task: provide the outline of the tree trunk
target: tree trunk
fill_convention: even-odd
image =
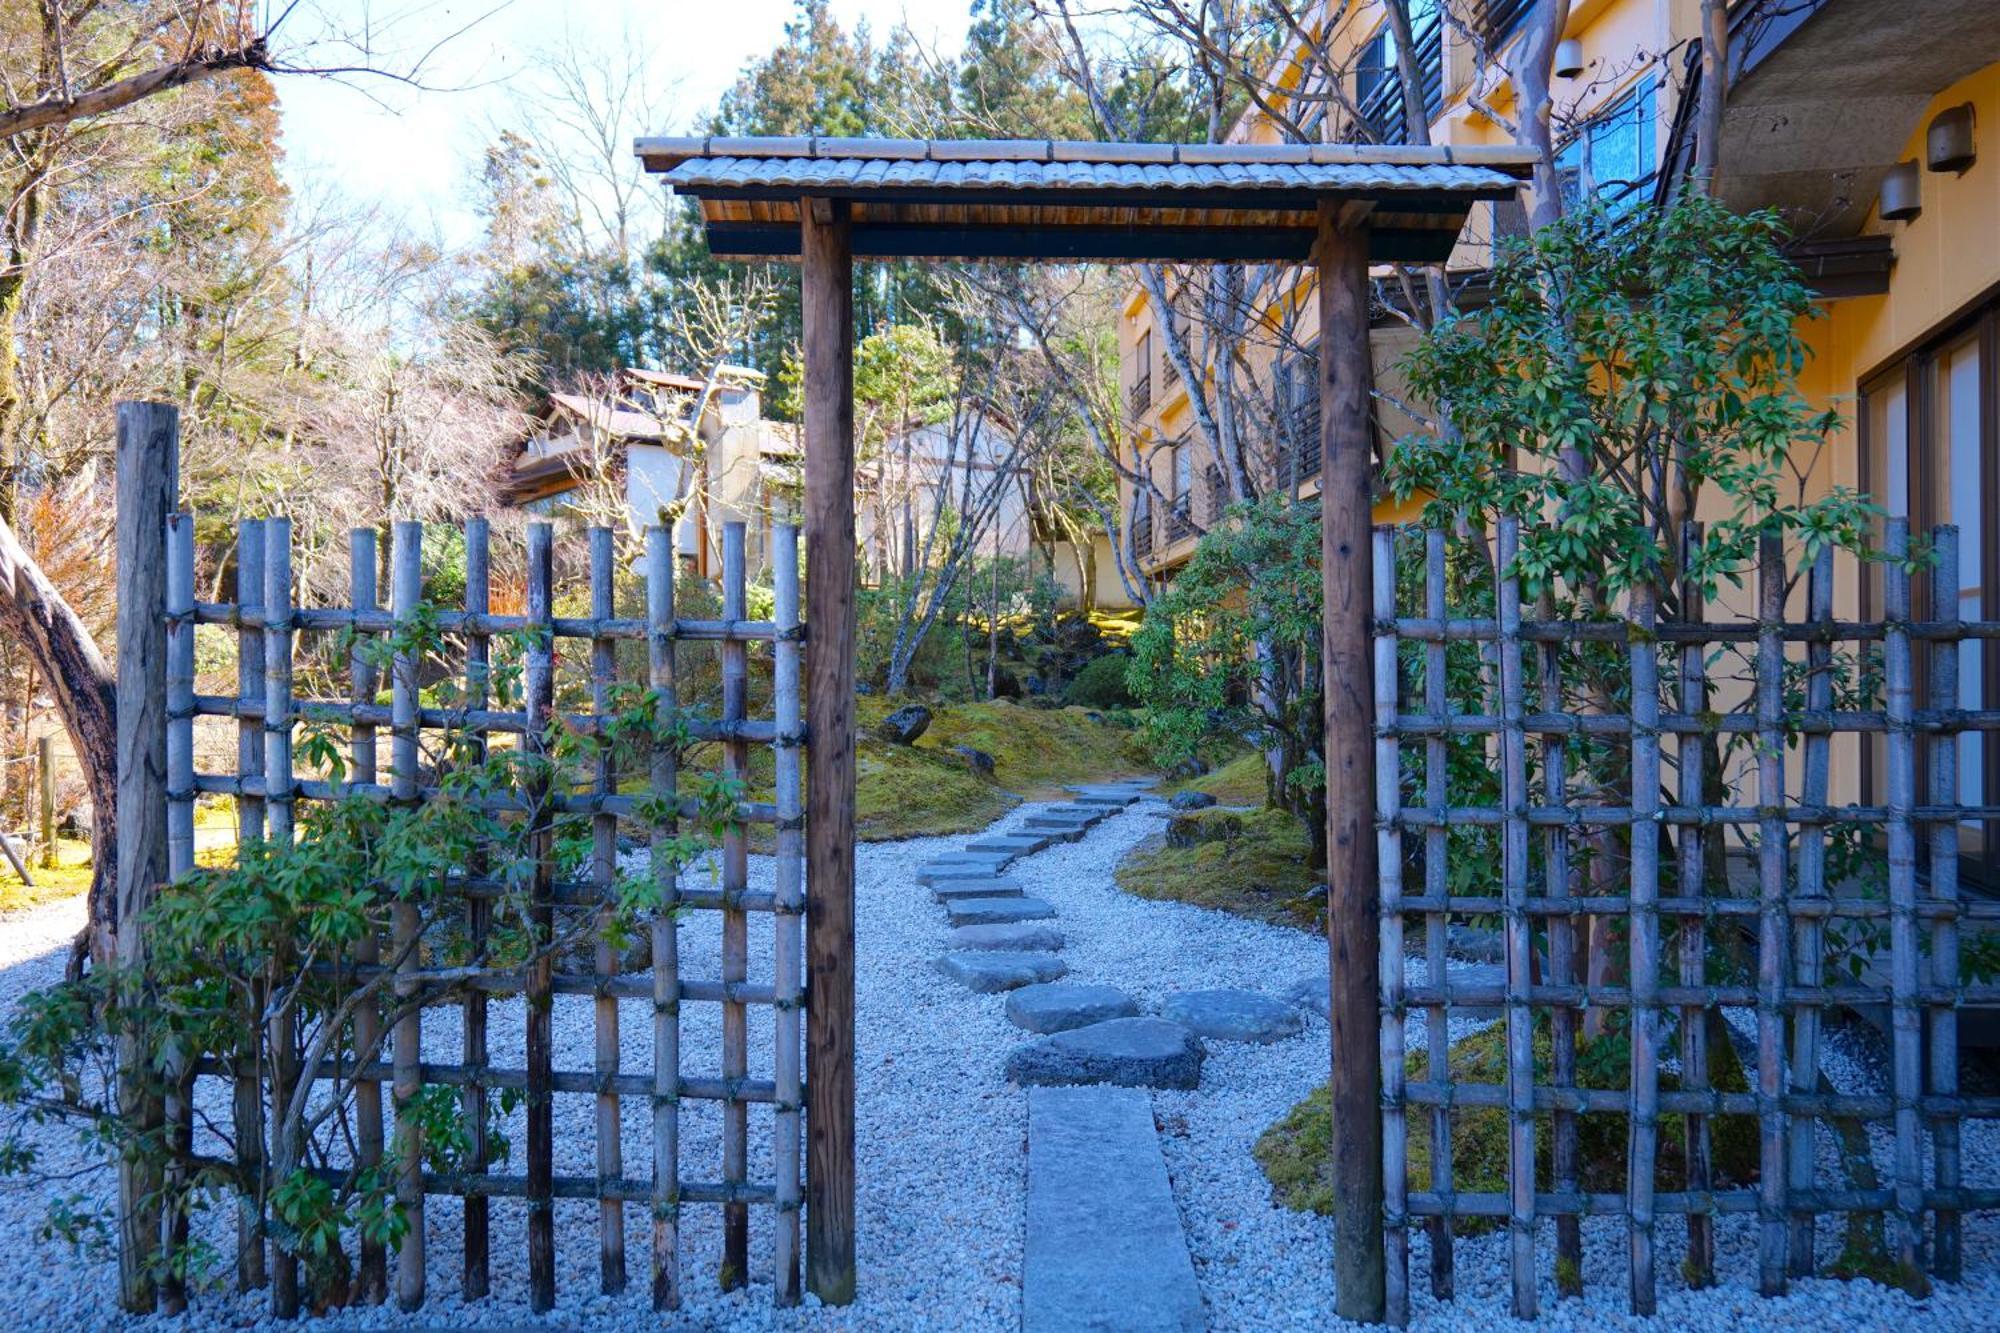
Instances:
[[[0,624],[11,639],[26,646],[34,666],[50,683],[92,801],[93,873],[88,902],[89,925],[79,947],[87,947],[94,961],[105,962],[113,913],[115,874],[116,763],[115,680],[91,634],[20,543],[12,527],[0,519]]]

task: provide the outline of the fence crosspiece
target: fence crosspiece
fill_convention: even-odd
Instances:
[[[528,524],[526,597],[527,625],[524,679],[526,726],[522,743],[528,768],[526,793],[532,866],[528,925],[535,954],[526,979],[526,1182],[530,1309],[539,1315],[552,1309],[555,1301],[555,1256],[553,1190],[553,960],[550,944],[554,929],[552,897],[554,843],[549,741],[553,704],[552,526],[546,522]]]
[[[385,1138],[381,1082],[358,1075],[354,1084],[357,1162],[364,1170],[376,1167],[382,1162]],[[350,601],[355,610],[373,611],[379,608],[377,531],[370,527],[356,527],[350,534]],[[378,1304],[387,1299],[387,1253],[382,1242],[363,1238],[359,1247],[358,1295],[365,1303]],[[378,782],[377,736],[374,724],[356,720],[350,731],[350,780],[357,785]],[[379,672],[358,633],[350,653],[351,696],[356,704],[374,704],[379,684]],[[354,1041],[357,1051],[375,1050],[379,1059],[382,1036],[382,1009],[379,1001],[359,1007],[354,1020]],[[355,943],[356,966],[369,969],[380,965],[380,940],[375,930],[369,928]]]
[[[292,653],[293,633],[292,530],[290,518],[277,517],[266,520],[264,614],[264,783],[268,837],[272,843],[288,847],[294,839],[294,801],[297,790],[292,763]],[[291,1170],[301,1165],[284,1138],[285,1105],[281,1098],[293,1096],[297,1085],[296,1002],[277,1007],[270,1019],[271,1066],[276,1086],[270,1118],[271,1147],[268,1154],[276,1170]],[[298,1256],[292,1249],[281,1250],[273,1266],[273,1313],[280,1318],[296,1318],[300,1305]]]
[[[473,627],[491,612],[490,523],[481,516],[467,519],[464,529],[466,555],[464,605],[469,627],[464,631],[466,708],[463,762],[477,766],[488,762],[489,750],[485,728],[473,718],[490,708],[491,636]],[[489,1098],[484,1076],[489,1061],[488,997],[476,988],[469,990],[463,1003],[462,1055],[468,1075],[460,1100],[469,1142],[466,1169],[477,1176],[489,1170],[491,1149],[488,1138]],[[467,1301],[484,1298],[490,1291],[490,1202],[484,1195],[468,1194],[463,1203],[463,1291]],[[486,957],[494,911],[491,898],[478,894],[467,899],[469,945],[474,959]],[[474,850],[468,864],[468,874],[476,879],[490,870],[484,848]]]
[[[796,524],[782,523],[773,527],[774,620],[773,671],[775,797],[777,820],[774,900],[775,966],[775,1140],[773,1166],[776,1189],[774,1297],[781,1306],[800,1302],[799,1213],[801,1201],[801,1007],[803,1000],[804,833],[802,828],[801,745],[803,723],[801,689],[799,534]]]
[[[235,1136],[239,1172],[237,1286],[241,1293],[263,1288],[268,1279],[265,1256],[263,1086],[257,1041],[236,1053],[232,1097],[232,1128]],[[262,606],[265,526],[261,520],[240,520],[237,535],[236,598],[242,610],[251,611]],[[240,703],[255,704],[261,700],[263,652],[261,630],[241,625],[237,631],[237,688]],[[260,721],[239,712],[237,769],[241,779],[262,781],[263,747]],[[260,842],[264,836],[264,805],[261,797],[244,793],[236,802],[239,846]],[[260,977],[249,979],[255,1011],[264,1009],[264,988]]]
[[[1959,900],[1959,819],[1945,818],[1931,823],[1929,881],[1932,899],[1944,909],[1932,919],[1930,946],[1932,984],[1939,994],[1948,997],[1959,982],[1959,936],[1956,911]],[[1955,628],[1960,618],[1960,571],[1959,528],[1951,525],[1934,528],[1929,618]],[[1946,1102],[1957,1097],[1959,1068],[1956,1005],[1948,998],[1934,1002],[1929,1011],[1930,1094]],[[1934,1186],[1948,1196],[1961,1185],[1960,1116],[1946,1105],[1931,1120]],[[1960,709],[1961,641],[1948,637],[1933,641],[1930,664],[1929,705],[1934,714]],[[1962,796],[1959,786],[1960,743],[1955,729],[1947,723],[1932,739],[1931,787],[1927,803],[1940,807],[1955,806]],[[1959,1209],[1943,1204],[1935,1210],[1931,1268],[1938,1277],[1954,1282],[1961,1277],[1962,1247]]]
[[[1821,1007],[1808,1001],[1796,1001],[1792,1015],[1791,1092],[1795,1097],[1816,1092],[1820,1065]],[[1826,898],[1826,830],[1824,825],[1807,825],[1798,830],[1795,902]],[[1791,1116],[1786,1187],[1794,1194],[1804,1194],[1814,1187],[1818,1149],[1817,1121],[1809,1114]],[[1794,916],[1794,979],[1798,986],[1816,990],[1823,981],[1824,919],[1808,914]],[[1827,802],[1830,782],[1830,739],[1825,733],[1813,732],[1804,735],[1801,798],[1808,806]],[[1807,676],[1804,705],[1809,713],[1830,711],[1833,705],[1832,642],[1814,639],[1806,643]],[[1833,615],[1833,550],[1829,545],[1815,559],[1808,577],[1808,622],[1831,630]],[[1789,1214],[1789,1275],[1799,1277],[1811,1276],[1815,1268],[1815,1218],[1811,1211],[1799,1210]]]
[[[1442,1001],[1426,1006],[1426,1051],[1428,1082],[1446,1090],[1446,1096],[1430,1109],[1429,1122],[1433,1192],[1448,1199],[1455,1187],[1449,1092],[1451,1085],[1448,1005]],[[1425,532],[1425,616],[1441,622],[1447,615],[1447,534],[1434,528]],[[1432,1293],[1437,1300],[1451,1299],[1455,1288],[1452,1221],[1442,1214],[1429,1219]],[[1427,982],[1443,996],[1449,983],[1447,954],[1449,914],[1434,906],[1424,915]],[[1424,713],[1441,721],[1448,713],[1446,645],[1442,639],[1425,644]],[[1426,896],[1436,904],[1448,893],[1448,829],[1441,823],[1424,830]],[[1446,737],[1441,732],[1425,739],[1425,804],[1440,812],[1448,806]]]
[[[1382,1073],[1385,1264],[1385,1320],[1395,1326],[1408,1321],[1409,1256],[1407,1140],[1408,1135],[1405,1087],[1403,876],[1402,839],[1396,816],[1401,804],[1400,756],[1395,730],[1400,675],[1395,634],[1396,592],[1395,529],[1382,526],[1373,532],[1374,707],[1376,734],[1376,797],[1380,932],[1380,1056]]]
[[[1653,585],[1641,583],[1629,593],[1628,615],[1632,629],[1628,651],[1632,732],[1631,754],[1630,911],[1628,930],[1631,996],[1630,1031],[1630,1127],[1627,1181],[1630,1303],[1634,1314],[1649,1315],[1655,1312],[1654,1234],[1658,1099],[1658,987],[1661,962],[1658,913],[1659,859],[1660,758],[1657,725],[1659,710],[1657,595]]]
[[[654,1309],[667,1312],[680,1307],[679,1220],[679,1057],[678,870],[670,846],[678,828],[671,814],[677,807],[679,709],[676,672],[673,534],[670,526],[652,526],[646,530],[646,584],[649,680],[657,711],[650,765],[653,802],[668,814],[650,827],[651,870],[661,902],[650,923],[654,1023],[652,1231],[652,1288]]]
[[[398,1307],[407,1313],[420,1309],[425,1299],[424,1140],[413,1110],[422,1089],[422,1014],[417,1005],[421,912],[412,895],[418,891],[414,885],[397,885],[391,911],[391,947],[396,979],[393,990],[399,1014],[393,1032],[393,1098],[396,1112],[397,1198],[407,1224],[399,1248],[396,1282]],[[420,752],[418,709],[419,674],[424,660],[423,648],[414,642],[415,620],[422,597],[422,524],[404,520],[393,525],[391,559],[391,608],[397,628],[391,683],[392,732],[391,789],[398,806],[417,801]]]
[[[1500,520],[1496,566],[1501,720],[1501,765],[1503,920],[1506,965],[1505,1028],[1508,1073],[1510,1269],[1515,1317],[1535,1318],[1537,1301],[1534,1231],[1536,1196],[1533,1048],[1533,1014],[1529,999],[1533,961],[1531,922],[1527,913],[1528,795],[1523,710],[1519,582],[1513,571],[1518,545],[1518,523],[1511,518]]]
[[[606,988],[593,1000],[594,1070],[601,1082],[595,1101],[596,1163],[599,1181],[600,1289],[606,1295],[621,1293],[626,1285],[623,1203],[601,1195],[605,1187],[623,1176],[619,1099],[609,1083],[620,1072],[619,1003],[608,987],[620,968],[619,952],[608,935],[617,899],[617,816],[603,811],[592,817],[593,852],[592,869],[602,900],[594,951],[594,969]],[[599,628],[615,617],[615,566],[613,530],[600,526],[589,530],[591,618]],[[598,719],[613,715],[616,678],[616,644],[600,633],[591,640],[592,707]],[[599,797],[612,796],[618,787],[612,746],[607,739],[597,755],[594,786]]]
[[[743,823],[733,820],[725,828],[722,853],[723,918],[721,968],[724,990],[747,980],[747,918],[740,905],[748,886],[748,845]],[[731,521],[723,529],[723,620],[732,622],[746,619],[745,524]],[[721,649],[722,720],[726,729],[744,721],[747,711],[747,644],[740,638],[725,639]],[[725,1292],[748,1284],[748,1207],[740,1202],[724,1206],[724,1234],[720,1285]],[[747,1105],[731,1097],[723,1106],[723,1181],[729,1186],[747,1182]],[[725,998],[722,1010],[722,1076],[727,1083],[747,1077],[747,1009],[741,1002]],[[748,751],[744,741],[732,737],[723,743],[723,775],[739,783],[748,780]]]
[[[1698,992],[1707,984],[1707,921],[1698,907],[1704,893],[1707,841],[1702,825],[1692,824],[1681,827],[1676,847],[1678,893],[1685,904],[1678,938],[1678,979],[1683,990]],[[1699,1001],[1681,1006],[1679,1020],[1681,1082],[1684,1089],[1697,1093],[1708,1088],[1707,1006]],[[1686,1187],[1691,1199],[1704,1200],[1712,1184],[1711,1127],[1709,1116],[1691,1111],[1685,1118],[1683,1152]],[[1713,1217],[1706,1205],[1688,1209],[1684,1277],[1691,1288],[1702,1289],[1713,1282]],[[1685,810],[1703,809],[1707,742],[1699,732],[1677,733],[1678,802]],[[1679,647],[1679,708],[1690,718],[1708,712],[1707,644],[1690,640]],[[1703,526],[1693,522],[1685,524],[1681,536],[1680,620],[1699,625],[1705,612],[1702,590],[1691,570],[1704,538]]]

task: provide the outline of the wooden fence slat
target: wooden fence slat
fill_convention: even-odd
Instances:
[[[1757,720],[1756,784],[1760,811],[1758,839],[1759,923],[1757,998],[1757,1090],[1760,1107],[1760,1169],[1759,1288],[1766,1295],[1782,1294],[1787,1281],[1786,1245],[1788,1237],[1785,1209],[1786,1123],[1779,1104],[1783,1089],[1785,948],[1789,941],[1785,911],[1788,839],[1784,757],[1783,702],[1784,641],[1780,632],[1784,615],[1785,569],[1782,547],[1776,534],[1762,534],[1758,547],[1758,616],[1760,628],[1755,659],[1755,704]]]
[[[384,1121],[381,1082],[374,1079],[357,1079],[354,1086],[357,1161],[364,1170],[380,1166],[384,1150]],[[379,596],[377,531],[370,527],[357,527],[350,534],[350,601],[356,609],[376,610]],[[379,1304],[388,1298],[387,1249],[380,1241],[363,1238],[359,1246],[358,1296],[364,1303]],[[350,731],[350,778],[357,783],[375,783],[378,775],[377,739],[374,725],[357,722]],[[372,703],[379,687],[379,672],[358,637],[350,653],[350,684],[353,699]],[[384,1036],[380,1002],[360,1007],[354,1021],[354,1042],[358,1050],[379,1049]],[[354,950],[357,970],[380,965],[380,936],[372,929],[363,933]]]
[[[595,1101],[596,1164],[600,1180],[609,1181],[623,1177],[620,1099],[608,1082],[620,1072],[620,1032],[618,1002],[607,986],[620,970],[620,956],[609,935],[617,898],[617,816],[601,812],[592,818],[593,850],[592,867],[603,901],[594,949],[594,969],[606,987],[593,1001],[593,1068],[604,1084]],[[600,1288],[606,1296],[623,1292],[626,1282],[623,1203],[615,1199],[599,1198]],[[613,530],[600,526],[589,531],[591,617],[602,624],[615,614],[615,563]],[[615,713],[616,642],[600,636],[591,645],[592,707],[599,718]],[[597,754],[595,785],[599,794],[609,796],[617,790],[617,766],[609,744]]]
[[[1551,1082],[1558,1091],[1575,1087],[1577,1075],[1578,1012],[1568,1005],[1555,1005],[1550,1010]],[[1578,1118],[1572,1111],[1557,1110],[1551,1120],[1551,1168],[1553,1188],[1560,1193],[1577,1189],[1580,1162]],[[1580,1296],[1583,1291],[1581,1220],[1573,1214],[1561,1213],[1555,1217],[1557,1292],[1562,1297]],[[1566,913],[1551,916],[1547,921],[1548,975],[1553,984],[1566,985],[1575,980],[1577,967],[1576,917]],[[1544,881],[1551,896],[1572,896],[1571,834],[1564,828],[1556,827],[1543,830]],[[1550,806],[1562,806],[1567,800],[1569,745],[1562,737],[1545,735],[1542,742],[1544,798]],[[1563,704],[1561,645],[1541,642],[1537,646],[1539,700],[1544,711],[1561,711]],[[1553,596],[1546,588],[1536,602],[1538,619],[1553,618]]]
[[[526,997],[526,1159],[528,1211],[529,1305],[534,1314],[547,1313],[555,1303],[555,1253],[553,1191],[553,1031],[552,956],[549,949],[555,927],[550,892],[553,875],[554,842],[548,724],[553,712],[552,560],[554,531],[548,522],[528,524],[526,602],[528,630],[524,674],[525,706],[531,720],[522,740],[529,767],[527,776],[532,866],[528,923],[536,954],[530,967]]]
[[[1442,620],[1447,614],[1447,534],[1435,529],[1425,532],[1425,615]],[[1427,1224],[1431,1248],[1430,1279],[1434,1298],[1451,1300],[1455,1289],[1452,1219],[1438,1216]],[[1455,1187],[1450,1107],[1438,1106],[1428,1116],[1433,1189],[1447,1194]],[[1441,1004],[1426,1007],[1426,1057],[1431,1080],[1450,1082],[1449,1008]],[[1446,644],[1441,640],[1425,644],[1424,712],[1437,719],[1448,714]],[[1448,912],[1427,912],[1424,923],[1426,968],[1429,984],[1441,989],[1448,983]],[[1424,831],[1425,882],[1427,897],[1442,898],[1448,886],[1449,830],[1439,824]],[[1441,735],[1425,738],[1425,803],[1440,811],[1448,806],[1446,738]]]
[[[1518,523],[1511,518],[1500,521],[1496,559],[1500,703],[1504,726],[1501,735],[1502,875],[1506,975],[1505,1019],[1509,1098],[1510,1264],[1514,1315],[1525,1320],[1536,1316],[1538,1299],[1534,1242],[1536,1194],[1533,1038],[1533,1013],[1527,998],[1534,964],[1531,922],[1524,909],[1527,890],[1529,826],[1522,814],[1528,799],[1525,738],[1520,722],[1523,711],[1519,583],[1512,570],[1518,549]]]
[[[773,1169],[777,1215],[774,1221],[774,1298],[780,1306],[796,1305],[801,1298],[799,1211],[802,1197],[801,1164],[801,1006],[803,998],[804,837],[802,827],[801,749],[795,740],[774,746],[775,794],[780,826],[776,836],[775,885],[774,1079],[776,1086]],[[798,737],[802,726],[802,654],[796,631],[800,624],[799,532],[795,524],[779,523],[772,530],[775,624],[779,633],[773,647],[773,716],[780,736]]]
[[[1679,1046],[1682,1087],[1695,1091],[1708,1087],[1707,1005],[1693,1002],[1682,1007],[1679,1016]],[[1707,984],[1707,918],[1701,910],[1683,911],[1678,930],[1678,979],[1683,989],[1696,990]],[[1684,1177],[1691,1197],[1702,1198],[1712,1186],[1711,1124],[1707,1115],[1687,1114],[1683,1128]],[[1687,1245],[1682,1274],[1691,1289],[1711,1286],[1714,1272],[1713,1219],[1707,1208],[1695,1208],[1686,1214]],[[1678,893],[1685,904],[1700,904],[1705,890],[1707,839],[1700,824],[1681,828],[1676,847]],[[1687,641],[1678,649],[1679,707],[1690,716],[1708,711],[1707,644]],[[1683,808],[1703,807],[1707,750],[1702,736],[1682,732],[1677,737],[1678,799]],[[1681,533],[1679,609],[1682,620],[1699,623],[1704,615],[1703,590],[1690,572],[1705,535],[1701,524],[1689,522]]]
[[[1401,801],[1400,747],[1392,729],[1382,729],[1376,739],[1376,799],[1380,934],[1380,1055],[1382,1074],[1385,1265],[1385,1320],[1398,1327],[1409,1321],[1409,1238],[1405,1201],[1408,1191],[1407,1114],[1403,1091],[1405,1082],[1403,876],[1402,837],[1396,817]],[[1394,626],[1396,610],[1395,530],[1380,526],[1373,532],[1374,708],[1378,729],[1392,722],[1397,709],[1400,674]]]
[[[422,1018],[416,1003],[421,921],[420,909],[406,890],[391,903],[391,959],[398,976],[393,989],[398,1015],[393,1031],[393,1099],[396,1112],[397,1199],[407,1223],[399,1247],[396,1281],[398,1307],[406,1313],[422,1308],[425,1297],[425,1195],[423,1185],[424,1139],[413,1110],[421,1090]],[[422,524],[404,520],[393,525],[391,557],[391,609],[399,630],[391,670],[392,742],[391,787],[398,804],[416,802],[421,743],[416,709],[425,650],[411,638],[422,597]]]
[[[1817,1089],[1820,1066],[1821,1007],[1806,1000],[1792,1001],[1791,1087],[1794,1094],[1809,1094]],[[1826,897],[1826,832],[1823,826],[1810,825],[1799,828],[1794,903]],[[1795,1196],[1810,1191],[1814,1185],[1819,1144],[1815,1117],[1797,1114],[1791,1118],[1786,1189]],[[1823,980],[1824,921],[1815,915],[1795,913],[1793,974],[1798,986],[1817,989]],[[1804,736],[1801,799],[1810,806],[1829,800],[1831,765],[1829,736],[1815,733]],[[1827,642],[1807,642],[1806,709],[1831,709],[1833,699],[1832,644]],[[1833,550],[1827,546],[1815,560],[1808,581],[1808,620],[1816,625],[1830,623],[1833,613]],[[1788,1272],[1794,1277],[1811,1276],[1815,1269],[1815,1218],[1810,1211],[1791,1211]]]
[[[488,1134],[489,1096],[483,1075],[489,1060],[488,1020],[489,1004],[487,993],[472,987],[463,1002],[462,1059],[473,1075],[462,1089],[461,1106],[469,1139],[466,1168],[469,1173],[482,1174],[490,1167],[491,1147]],[[490,1292],[490,1205],[486,1196],[467,1194],[463,1204],[463,1250],[462,1287],[466,1301],[482,1299]],[[481,516],[467,519],[464,530],[466,556],[464,606],[469,625],[491,612],[491,524]],[[472,628],[464,636],[466,706],[476,712],[489,706],[491,689],[491,647],[489,635]],[[468,942],[474,958],[484,957],[490,941],[494,902],[484,895],[467,895]],[[468,763],[483,764],[489,759],[488,737],[479,723],[468,721],[463,742]],[[475,849],[468,864],[468,874],[476,876],[487,870],[485,849]]]
[[[166,699],[167,871],[170,882],[192,873],[195,866],[193,711],[196,626],[193,617],[195,586],[195,534],[193,516],[185,512],[169,514],[165,529]],[[163,1107],[172,1156],[167,1169],[166,1245],[170,1255],[185,1254],[189,1233],[186,1160],[193,1150],[192,1074],[183,1051],[170,1069]],[[185,1274],[171,1265],[160,1286],[161,1312],[170,1315],[184,1313],[187,1303]]]
[[[1896,1204],[1892,1228],[1896,1261],[1906,1278],[1921,1279],[1922,1187],[1916,1102],[1921,1083],[1921,1018],[1917,994],[1916,889],[1916,741],[1909,721],[1913,703],[1913,665],[1910,638],[1904,626],[1911,614],[1911,583],[1908,568],[1909,537],[1907,520],[1892,519],[1886,528],[1884,576],[1885,635],[1884,640],[1885,701],[1890,723],[1886,747],[1889,815],[1886,828],[1891,979],[1891,1049],[1894,1145],[1892,1178]]]
[[[679,1047],[678,868],[671,858],[671,843],[677,831],[671,818],[657,822],[649,831],[651,867],[661,902],[650,923],[654,1021],[652,1233],[652,1289],[654,1309],[669,1312],[680,1307],[679,1220],[680,1199],[678,1094],[680,1077]],[[654,798],[669,812],[677,807],[678,748],[672,734],[679,722],[674,621],[673,529],[655,525],[646,531],[646,568],[649,680],[657,704],[656,733],[651,749],[650,776]]]
[[[1631,799],[1635,817],[1630,832],[1630,913],[1627,926],[1632,1006],[1629,1015],[1631,1109],[1627,1175],[1630,1307],[1635,1315],[1652,1315],[1656,1310],[1656,1276],[1654,1266],[1655,1179],[1658,1133],[1658,995],[1661,960],[1658,904],[1660,824],[1653,818],[1660,806],[1660,749],[1655,726],[1659,709],[1657,594],[1652,585],[1640,584],[1630,591],[1628,613],[1635,629],[1628,651],[1632,729],[1631,760]]]
[[[232,1122],[240,1174],[237,1235],[237,1285],[240,1293],[260,1289],[267,1283],[263,1182],[265,1170],[261,1043],[252,1041],[236,1054],[232,1101]],[[237,602],[252,607],[262,606],[264,570],[264,523],[248,518],[238,523],[236,591]],[[263,653],[261,630],[241,628],[237,634],[237,693],[245,700],[262,695]],[[260,777],[264,771],[261,722],[239,721],[237,767],[240,774]],[[264,804],[260,798],[245,797],[236,801],[239,844],[260,842],[264,835]],[[263,990],[260,977],[251,981],[257,1011],[263,1010]]]
[[[1933,529],[1930,618],[1947,624],[1960,616],[1960,529],[1950,524]],[[1957,1097],[1959,1056],[1955,1003],[1933,1003],[1929,1013],[1929,1091],[1933,1099]],[[1930,826],[1929,885],[1933,901],[1954,905],[1959,897],[1959,819],[1939,820]],[[1947,639],[1933,642],[1930,661],[1929,701],[1932,712],[1949,712],[1960,707],[1961,643]],[[1959,780],[1960,742],[1948,727],[1933,738],[1929,805],[1954,806],[1961,796]],[[1959,1116],[1947,1112],[1932,1119],[1933,1173],[1936,1186],[1945,1192],[1958,1188],[1961,1174]],[[1962,1272],[1962,1231],[1958,1210],[1940,1207],[1934,1213],[1931,1270],[1943,1280],[1958,1281]],[[1945,914],[1932,918],[1930,960],[1934,988],[1947,991],[1959,983],[1959,940],[1956,916]]]
[[[747,915],[729,902],[748,888],[748,844],[743,824],[733,821],[726,827],[722,852],[722,886],[725,900],[721,956],[722,980],[726,986],[747,979]],[[745,524],[731,521],[723,527],[723,619],[743,619],[746,614]],[[748,1284],[748,1209],[742,1204],[725,1205],[720,1284],[725,1292]],[[739,641],[725,641],[720,658],[723,720],[728,723],[744,720],[747,710],[747,645]],[[726,1103],[723,1112],[723,1180],[736,1185],[747,1180],[747,1107],[740,1103]],[[727,1080],[747,1075],[747,1011],[742,1004],[725,1001],[722,1012],[722,1075]],[[748,752],[743,742],[731,740],[723,745],[723,772],[727,779],[745,783],[748,777]]]
[[[292,682],[293,542],[291,520],[282,516],[265,520],[265,580],[262,607],[264,614],[264,769],[266,778],[265,815],[268,840],[281,847],[293,841]],[[296,1086],[298,1070],[296,1005],[284,1004],[272,1013],[269,1026],[272,1071],[277,1090],[285,1093]],[[272,1309],[277,1318],[296,1318],[300,1308],[299,1261],[294,1248],[283,1248],[275,1255],[272,1270]],[[282,1144],[282,1107],[274,1094],[269,1123],[270,1145],[267,1151],[270,1161],[298,1166],[297,1158]]]

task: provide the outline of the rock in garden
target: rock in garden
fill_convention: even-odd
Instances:
[[[1195,790],[1187,790],[1175,794],[1169,802],[1170,808],[1176,811],[1192,811],[1208,808],[1217,804],[1217,798],[1211,794]]]
[[[957,745],[952,747],[954,752],[960,756],[971,770],[982,775],[992,775],[996,769],[996,761],[991,754],[968,745]]]
[[[1047,952],[981,951],[966,951],[947,954],[936,961],[941,972],[976,992],[995,993],[1055,980],[1068,972],[1062,960]]]
[[[1063,1085],[1109,1083],[1127,1087],[1197,1088],[1204,1053],[1200,1041],[1183,1026],[1160,1018],[1136,1017],[1111,1020],[1051,1035],[1016,1049],[1007,1060],[1008,1079],[1023,1085]]]
[[[912,745],[926,732],[932,720],[930,709],[918,704],[912,704],[896,710],[883,719],[877,726],[877,734],[883,739],[897,744]]]
[[[1050,1034],[1138,1014],[1138,1005],[1132,997],[1114,987],[1079,983],[1056,982],[1027,986],[1013,992],[1006,1003],[1006,1017],[1016,1025],[1035,1033]]]
[[[946,902],[958,899],[988,897],[992,898],[1019,897],[1023,893],[1018,881],[1001,876],[988,876],[979,878],[959,880],[939,880],[930,886],[937,901]]]
[[[1026,897],[986,897],[954,900],[945,904],[950,923],[955,926],[1012,923],[1054,918],[1057,914],[1055,907],[1043,900]]]
[[[1193,778],[1203,776],[1211,770],[1207,762],[1197,757],[1191,757],[1175,762],[1168,770],[1169,777],[1178,778]]]
[[[946,945],[953,950],[1002,950],[1054,952],[1064,948],[1064,936],[1051,926],[1031,922],[1025,923],[960,926],[947,933]]]
[[[1170,847],[1187,848],[1210,842],[1232,843],[1242,832],[1242,822],[1235,814],[1198,811],[1176,814],[1167,822],[1166,841]]]
[[[1324,971],[1305,975],[1286,990],[1285,997],[1292,1004],[1326,1018],[1330,1016],[1330,974]]]
[[[1170,996],[1161,1007],[1162,1016],[1206,1039],[1258,1043],[1276,1042],[1300,1032],[1304,1018],[1295,1007],[1263,994],[1247,990],[1219,989],[1185,992]]]

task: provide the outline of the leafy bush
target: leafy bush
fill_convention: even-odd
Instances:
[[[1066,701],[1071,705],[1100,709],[1131,708],[1138,702],[1131,690],[1127,677],[1131,659],[1127,653],[1114,653],[1092,660],[1071,681],[1066,691]]]

